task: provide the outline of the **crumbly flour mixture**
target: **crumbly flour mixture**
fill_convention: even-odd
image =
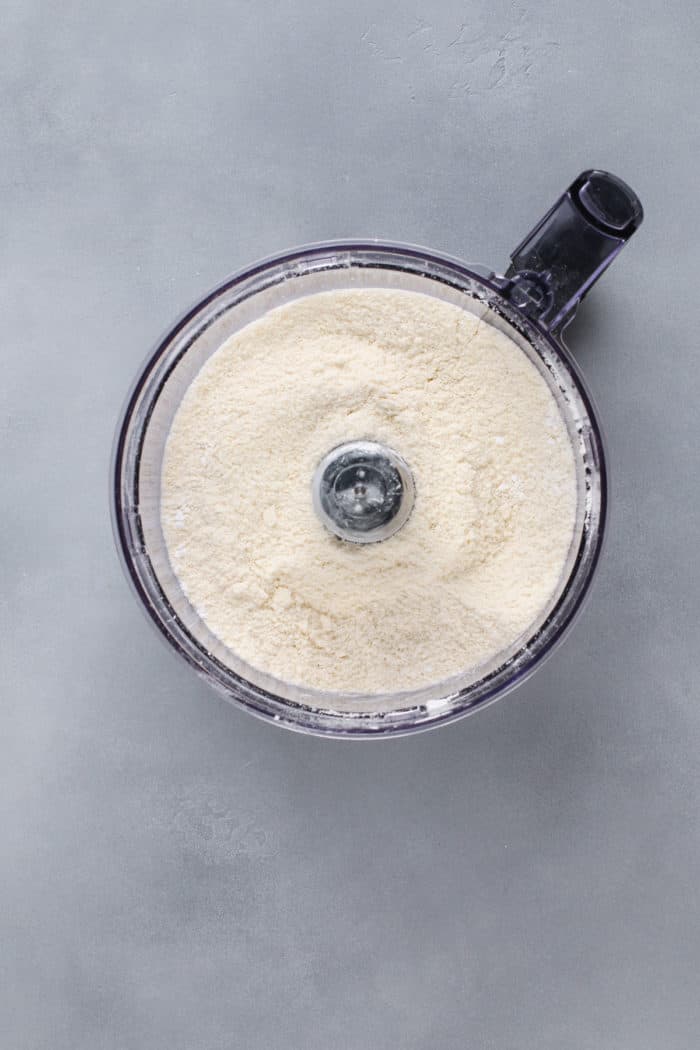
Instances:
[[[285,680],[320,689],[372,693],[420,687],[488,661],[511,644],[537,620],[558,586],[573,534],[576,505],[575,465],[565,425],[546,383],[519,348],[508,337],[459,308],[420,293],[367,289],[318,293],[272,311],[230,338],[208,361],[186,392],[167,439],[162,478],[162,523],[171,563],[189,600],[215,635],[247,663]],[[412,467],[417,499],[410,519],[398,533],[383,542],[357,545],[334,538],[319,522],[312,507],[311,482],[317,464],[328,451],[343,442],[366,437],[398,451]]]

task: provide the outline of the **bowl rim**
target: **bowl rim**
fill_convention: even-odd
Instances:
[[[333,252],[355,254],[401,255],[417,263],[426,263],[452,271],[458,278],[481,285],[497,300],[504,302],[502,280],[486,267],[466,263],[450,254],[398,241],[368,238],[364,239],[337,239],[315,242],[270,255],[232,273],[179,315],[149,351],[130,387],[117,421],[110,466],[110,515],[116,548],[126,577],[145,614],[169,649],[175,651],[227,701],[265,721],[302,733],[341,739],[372,739],[404,736],[448,724],[485,708],[525,682],[547,660],[566,637],[589,596],[607,533],[608,503],[608,469],[605,439],[596,407],[581,372],[562,339],[558,339],[512,303],[507,303],[509,315],[514,315],[525,330],[533,328],[565,366],[571,376],[590,423],[596,449],[600,493],[597,526],[587,558],[587,572],[578,582],[578,592],[551,636],[515,673],[499,680],[514,657],[464,690],[465,694],[495,678],[498,682],[470,701],[466,695],[461,702],[432,714],[423,707],[423,717],[415,718],[417,707],[399,709],[398,713],[412,714],[414,720],[393,721],[391,715],[374,712],[367,715],[325,711],[272,694],[221,665],[228,676],[240,681],[248,696],[243,696],[212,677],[211,669],[198,662],[168,630],[144,587],[132,557],[122,501],[122,489],[127,442],[134,414],[154,368],[175,340],[199,314],[224,294],[269,270],[304,261]],[[582,538],[578,553],[557,602],[528,644],[549,626],[562,605],[581,561]],[[171,607],[172,615],[210,664],[220,665],[212,654],[205,654]],[[399,266],[384,265],[388,269],[402,270]]]

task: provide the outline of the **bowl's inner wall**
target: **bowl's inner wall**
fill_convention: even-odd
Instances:
[[[597,476],[597,445],[591,421],[566,363],[534,328],[526,332],[521,322],[517,327],[505,316],[509,307],[475,277],[468,282],[462,275],[459,288],[435,268],[412,272],[385,261],[350,254],[306,260],[305,265],[280,264],[233,284],[200,308],[163,346],[154,360],[132,417],[123,470],[122,499],[142,539],[136,572],[143,576],[154,616],[165,634],[226,692],[264,691],[274,704],[298,704],[329,714],[369,716],[422,708],[429,716],[455,702],[468,703],[467,692],[505,668],[516,677],[544,639],[542,629],[570,584],[584,572],[591,521],[600,510],[600,488]],[[560,585],[538,623],[496,659],[453,678],[416,691],[392,695],[321,693],[272,678],[241,661],[212,634],[185,597],[170,565],[160,523],[160,490],[163,453],[171,422],[185,392],[205,362],[228,337],[273,308],[303,296],[327,290],[368,287],[420,291],[471,311],[505,332],[521,347],[549,384],[567,426],[575,453],[579,492],[576,530]]]

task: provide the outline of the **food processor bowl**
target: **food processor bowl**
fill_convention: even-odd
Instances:
[[[326,242],[290,251],[258,263],[230,278],[185,314],[156,346],[134,384],[117,431],[112,468],[112,507],[115,538],[127,576],[147,614],[169,644],[222,696],[255,714],[292,729],[340,737],[399,735],[444,723],[483,707],[524,681],[561,640],[582,604],[599,558],[605,527],[607,492],[606,467],[600,426],[582,378],[560,336],[583,296],[642,221],[642,209],[634,193],[620,180],[604,172],[590,171],[581,174],[512,255],[512,264],[504,276],[419,247],[375,241]],[[188,600],[170,564],[160,518],[161,472],[165,445],[173,418],[189,386],[204,364],[230,336],[276,307],[318,292],[364,288],[416,291],[468,310],[506,334],[520,347],[548,384],[568,430],[576,464],[578,497],[575,532],[559,584],[539,619],[511,647],[486,664],[418,690],[377,694],[326,692],[277,679],[245,663],[212,633]]]

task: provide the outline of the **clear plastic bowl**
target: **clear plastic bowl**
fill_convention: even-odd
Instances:
[[[227,699],[260,716],[296,730],[341,737],[394,735],[423,729],[456,719],[499,698],[529,676],[562,638],[580,608],[597,563],[603,538],[606,500],[606,473],[600,428],[582,378],[560,342],[503,294],[503,281],[453,259],[412,247],[394,244],[333,242],[300,249],[265,261],[232,277],[185,314],[158,344],[135,383],[119,426],[114,454],[112,504],[116,540],[126,572],[146,612],[168,643],[208,682]],[[302,296],[328,290],[372,287],[418,291],[467,309],[509,335],[536,366],[551,388],[568,429],[575,454],[578,484],[578,508],[575,534],[558,588],[538,622],[495,660],[425,688],[392,694],[371,695],[319,691],[284,682],[247,665],[213,635],[186,598],[171,567],[160,523],[161,468],[165,442],[175,413],[187,388],[204,363],[229,336],[271,309]]]

